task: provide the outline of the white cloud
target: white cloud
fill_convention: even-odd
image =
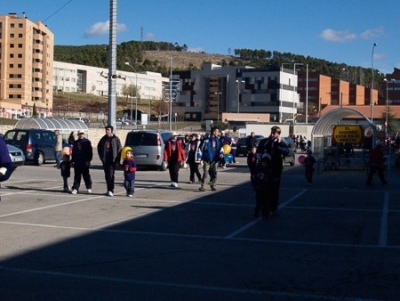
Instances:
[[[326,29],[322,31],[322,32],[319,36],[323,39],[327,41],[334,42],[346,42],[351,41],[357,38],[357,35],[346,30],[342,31],[337,31],[330,29]]]
[[[87,38],[95,36],[109,35],[109,31],[110,23],[108,19],[106,22],[98,22],[94,24],[88,29],[85,32],[84,36]],[[127,30],[127,26],[124,24],[117,24],[117,32],[123,32]]]
[[[370,29],[369,29],[360,34],[360,37],[364,39],[371,39],[380,37],[385,35],[385,32],[383,27],[378,27],[380,28]]]

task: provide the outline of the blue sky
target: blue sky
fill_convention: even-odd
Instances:
[[[392,73],[394,67],[400,68],[400,31],[397,17],[400,11],[400,1],[394,0],[266,0],[241,1],[236,0],[117,0],[118,43],[134,40],[140,41],[143,29],[143,40],[163,41],[188,45],[190,50],[216,54],[233,54],[235,49],[243,48],[287,52],[322,59],[333,62],[370,68],[373,44],[377,43],[374,52],[373,67],[384,73]],[[0,4],[0,15],[6,15],[12,11],[20,15],[24,12],[31,21],[41,20],[55,35],[55,45],[66,45],[108,44],[108,22],[110,14],[110,0],[13,0]]]

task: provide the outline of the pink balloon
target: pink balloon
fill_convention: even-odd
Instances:
[[[298,162],[302,164],[303,164],[305,160],[305,156],[303,155],[302,155],[298,157]]]

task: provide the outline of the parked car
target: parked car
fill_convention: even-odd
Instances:
[[[296,147],[294,142],[292,138],[288,137],[281,137],[281,138],[287,145],[289,149],[289,151],[288,155],[284,156],[283,159],[283,164],[288,163],[291,165],[289,166],[294,166],[295,162],[295,157]],[[255,142],[257,148],[261,140],[265,139],[263,138],[257,138]]]
[[[40,129],[15,129],[7,131],[4,135],[4,139],[7,144],[14,146],[21,149],[23,151],[26,161],[33,161],[35,165],[40,165],[44,163],[48,160],[55,160],[54,148],[55,134],[53,131]]]
[[[141,130],[137,131],[135,130],[128,133],[126,137],[125,146],[131,147],[133,151],[137,166],[140,167],[142,166],[147,167],[154,167],[164,172],[168,166],[166,161],[165,163],[163,154],[165,145],[165,141],[171,138],[172,133],[167,131],[149,130]]]
[[[248,153],[246,144],[247,138],[248,137],[242,137],[238,139],[237,145],[236,156],[242,156],[240,155],[247,156]]]
[[[239,155],[247,156],[248,154],[246,143],[248,137],[251,137],[249,136],[245,137],[243,137],[239,138],[237,145],[236,157],[237,156],[241,156]],[[258,139],[262,139],[265,137],[262,135],[255,135],[255,138]]]
[[[12,163],[14,168],[24,165],[25,159],[25,157],[23,152],[21,149],[11,145],[7,144],[7,146],[11,159]]]

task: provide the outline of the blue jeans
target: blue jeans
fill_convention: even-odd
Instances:
[[[60,167],[61,159],[61,151],[55,151],[54,154],[55,154],[55,158],[57,166],[58,167]]]
[[[132,195],[134,194],[134,190],[135,180],[126,180],[125,178],[124,182],[124,186],[128,195]]]

